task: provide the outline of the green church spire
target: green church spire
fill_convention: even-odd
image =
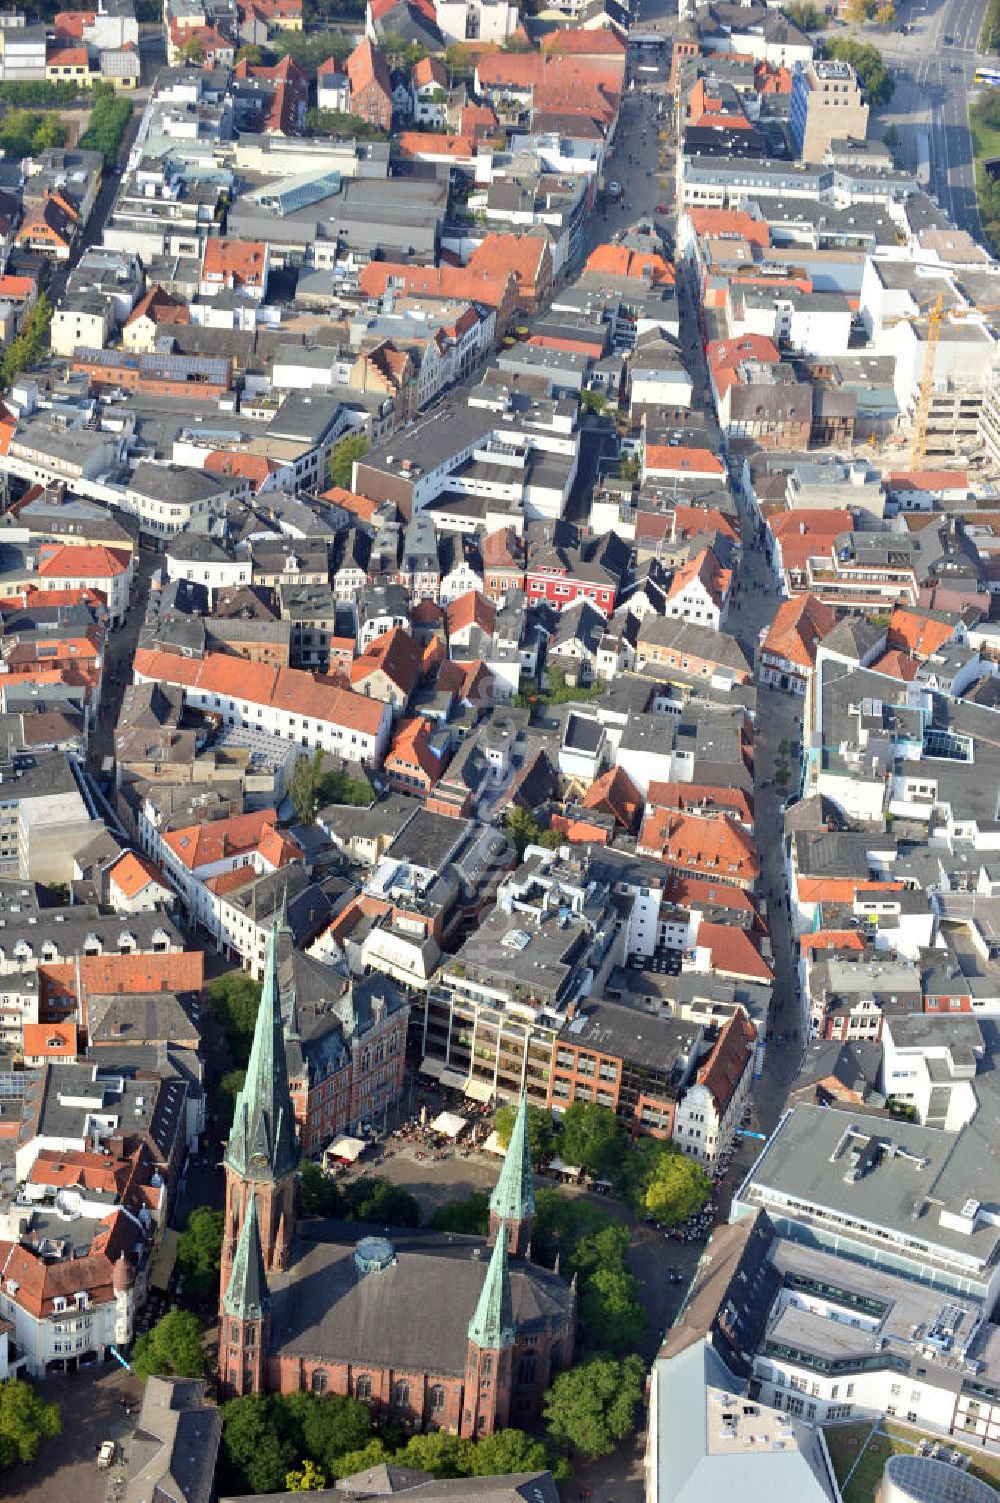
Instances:
[[[502,1228],[494,1243],[486,1278],[472,1319],[468,1328],[468,1340],[482,1350],[494,1351],[514,1345],[515,1337],[511,1290],[505,1233]]]
[[[289,1089],[277,971],[277,943],[278,925],[274,923],[269,937],[263,988],[255,1025],[254,1037],[244,1085],[237,1098],[232,1128],[226,1150],[225,1163],[237,1176],[255,1181],[282,1179],[295,1172],[298,1162],[293,1109]]]
[[[528,1133],[527,1096],[522,1094],[500,1176],[490,1198],[490,1210],[494,1219],[519,1225],[532,1220],[535,1212],[535,1200],[530,1145]]]
[[[223,1298],[223,1312],[232,1318],[245,1321],[262,1320],[269,1307],[270,1303],[257,1220],[255,1196],[251,1194],[241,1230],[229,1282]]]

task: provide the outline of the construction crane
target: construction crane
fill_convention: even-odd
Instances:
[[[944,294],[939,292],[929,313],[926,347],[910,453],[910,471],[916,471],[922,467],[926,453],[928,424],[933,391],[936,354],[943,318]]]

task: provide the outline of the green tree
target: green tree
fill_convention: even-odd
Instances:
[[[631,1355],[619,1360],[603,1356],[596,1356],[558,1375],[544,1399],[544,1412],[550,1436],[590,1459],[610,1455],[635,1428],[636,1412],[642,1400],[645,1380],[645,1366],[639,1357]]]
[[[243,1068],[247,1065],[261,994],[261,986],[243,971],[231,971],[213,979],[209,986],[214,1013],[224,1031],[230,1048],[238,1067]]]
[[[245,44],[237,49],[235,56],[235,63],[245,62],[252,66],[259,66],[263,63],[264,57],[261,47],[254,44]]]
[[[318,1470],[311,1460],[305,1459],[301,1464],[300,1468],[291,1470],[286,1474],[285,1487],[287,1491],[300,1493],[324,1490],[327,1485],[327,1480],[324,1474]]]
[[[319,805],[319,789],[322,773],[323,752],[320,748],[316,748],[312,757],[302,756],[297,759],[288,782],[287,790],[298,820],[305,824],[312,824]]]
[[[386,141],[388,137],[385,131],[354,114],[327,109],[309,108],[305,118],[305,131],[308,135],[332,138],[340,140],[373,141]]]
[[[892,27],[895,23],[896,19],[896,12],[893,4],[889,3],[884,3],[879,5],[875,12],[875,20],[877,25],[884,28]]]
[[[468,1474],[470,1442],[446,1431],[433,1431],[412,1436],[402,1450],[397,1452],[394,1460],[400,1465],[426,1471],[438,1478],[456,1478]]]
[[[333,1177],[325,1173],[319,1165],[309,1160],[304,1160],[301,1167],[300,1186],[300,1204],[304,1214],[331,1218],[343,1216],[346,1209],[344,1199]]]
[[[678,1150],[666,1151],[659,1157],[645,1185],[641,1187],[640,1208],[660,1222],[669,1226],[677,1225],[701,1209],[707,1203],[712,1185],[703,1168],[694,1160]]]
[[[217,1291],[220,1271],[224,1217],[222,1212],[206,1206],[200,1206],[191,1211],[186,1228],[178,1240],[177,1261],[185,1280],[185,1293],[196,1302],[204,1301]]]
[[[116,93],[112,85],[99,84],[94,87],[94,102],[87,128],[78,143],[80,147],[101,152],[106,169],[114,165],[132,113],[132,102]]]
[[[806,0],[794,0],[783,7],[785,16],[804,31],[816,31],[825,29],[828,24],[826,14],[822,9]]]
[[[368,439],[361,433],[348,435],[339,441],[333,449],[329,463],[329,478],[331,484],[346,489],[353,489],[353,465],[368,453],[370,446]]]
[[[16,1379],[0,1382],[0,1468],[34,1460],[43,1441],[57,1437],[62,1432],[59,1404],[44,1401],[30,1383]]]
[[[351,1182],[344,1193],[351,1219],[402,1227],[416,1227],[420,1220],[419,1203],[414,1196],[403,1188],[382,1177],[364,1176]]]
[[[192,38],[181,46],[180,53],[182,60],[186,63],[197,65],[203,64],[205,59],[205,48],[201,40],[197,38]]]
[[[870,103],[879,106],[888,104],[894,92],[895,82],[878,49],[869,43],[860,42],[850,36],[840,36],[827,39],[823,44],[823,56],[846,62],[855,69]]]
[[[596,1254],[595,1241],[618,1225],[607,1211],[588,1198],[568,1195],[557,1189],[544,1188],[536,1191],[536,1214],[532,1237],[533,1258],[547,1266],[553,1266],[558,1256],[563,1274],[569,1278],[574,1272],[583,1277],[597,1266],[623,1266],[624,1252],[616,1253],[615,1244],[602,1244],[605,1255],[610,1251],[611,1262],[602,1265]],[[626,1231],[624,1247],[628,1240]]]
[[[299,1451],[288,1431],[287,1415],[274,1396],[252,1394],[231,1400],[223,1406],[222,1451],[233,1489],[255,1493],[280,1492],[289,1472],[295,1467]]]
[[[6,349],[0,362],[0,386],[9,386],[19,372],[37,364],[47,350],[49,330],[52,316],[52,308],[47,296],[43,291],[39,296],[16,337]]]
[[[373,1423],[371,1409],[360,1400],[344,1395],[331,1394],[318,1398],[311,1395],[296,1395],[292,1397],[307,1399],[299,1413],[303,1452],[315,1461],[328,1473],[334,1472],[343,1454],[361,1450],[372,1439]]]
[[[433,1214],[430,1225],[436,1231],[483,1236],[487,1233],[489,1220],[489,1196],[483,1192],[474,1192],[466,1198],[449,1202],[437,1208]]]
[[[620,1164],[626,1148],[626,1136],[613,1110],[593,1103],[573,1102],[563,1115],[560,1155],[564,1162],[581,1168],[589,1174],[602,1178],[612,1176]]]
[[[607,395],[599,391],[584,388],[579,393],[579,403],[581,412],[599,415],[604,413],[608,405]]]
[[[191,1311],[171,1311],[160,1319],[148,1333],[141,1334],[136,1341],[132,1363],[135,1373],[144,1382],[151,1376],[203,1377],[209,1369],[203,1346],[204,1327],[198,1317]]]
[[[336,769],[324,772],[319,780],[317,790],[318,806],[320,810],[330,805],[339,804],[362,807],[369,807],[375,800],[374,790],[368,780],[350,777],[345,771]]]
[[[503,1429],[481,1439],[470,1448],[467,1476],[483,1476],[530,1473],[548,1469],[551,1464],[545,1444],[517,1429]]]
[[[216,1097],[220,1104],[220,1112],[225,1123],[231,1124],[237,1095],[245,1083],[246,1069],[235,1069],[225,1072],[222,1076],[216,1090]]]
[[[646,1318],[638,1294],[638,1286],[634,1277],[626,1268],[601,1267],[589,1276],[583,1286],[580,1302],[580,1317],[590,1344],[619,1353],[634,1351],[646,1328]]]
[[[885,133],[883,139],[884,144],[888,150],[894,152],[898,147],[900,143],[900,137],[898,129],[894,124],[890,124]]]
[[[557,831],[545,829],[538,823],[531,811],[518,805],[508,811],[506,819],[507,832],[513,840],[519,858],[523,858],[524,853],[529,845],[540,845],[547,848],[557,848],[561,843],[562,838]]]
[[[328,58],[333,57],[342,62],[351,52],[354,42],[338,29],[316,32],[283,31],[272,40],[271,49],[280,56],[289,56],[307,72],[313,72]],[[365,11],[362,5],[361,14]]]
[[[335,1473],[338,1480],[348,1477],[393,1460],[392,1453],[383,1440],[374,1438],[361,1450],[343,1455],[338,1461]]]
[[[546,1109],[529,1103],[527,1110],[528,1120],[528,1135],[533,1167],[537,1168],[552,1156],[554,1149],[554,1131],[551,1113]],[[511,1106],[505,1105],[498,1108],[494,1116],[493,1127],[499,1141],[505,1149],[509,1144],[517,1111]]]

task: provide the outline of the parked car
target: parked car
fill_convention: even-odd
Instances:
[[[99,1469],[109,1469],[114,1463],[116,1455],[116,1442],[112,1439],[107,1439],[101,1445],[98,1453],[97,1464]]]

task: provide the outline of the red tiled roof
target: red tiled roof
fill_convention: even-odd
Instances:
[[[512,272],[494,274],[470,272],[467,268],[450,266],[427,267],[383,261],[370,261],[359,274],[359,289],[367,297],[382,296],[391,280],[403,293],[478,301],[494,308],[502,305],[515,281]]]
[[[454,599],[447,607],[447,623],[449,636],[471,626],[477,626],[490,635],[493,631],[496,615],[496,605],[479,591],[472,590]]]
[[[164,844],[184,867],[192,872],[206,866],[256,851],[266,831],[274,827],[278,816],[273,808],[246,813],[165,832],[161,837]]]
[[[109,877],[127,899],[137,896],[150,882],[166,887],[164,878],[152,861],[146,857],[131,851],[126,851],[108,870]]]
[[[153,286],[141,298],[126,321],[126,327],[147,315],[154,323],[181,324],[190,324],[190,312],[187,305],[159,286]]]
[[[898,678],[908,683],[916,678],[920,665],[916,659],[901,651],[893,649],[889,649],[876,660],[870,664],[871,671]]]
[[[585,264],[584,271],[588,272],[647,281],[652,285],[674,285],[676,278],[675,268],[659,254],[633,250],[623,245],[604,243],[594,248]]]
[[[78,1029],[75,1022],[48,1023],[26,1023],[22,1027],[24,1055],[29,1058],[75,1059],[79,1051]]]
[[[815,666],[817,645],[833,628],[839,618],[836,609],[825,604],[809,593],[781,602],[761,649],[774,654],[808,670]]]
[[[395,137],[401,157],[417,160],[430,157],[444,157],[472,161],[475,150],[473,141],[467,137],[450,135],[446,132],[402,131]]]
[[[924,660],[940,649],[952,638],[955,628],[955,623],[938,620],[919,611],[896,606],[890,617],[887,640],[890,647]]]
[[[728,595],[732,580],[732,570],[722,567],[713,549],[707,546],[686,563],[676,570],[671,580],[667,594],[667,599],[675,599],[692,582],[699,580],[706,592],[720,610]]]
[[[649,808],[674,809],[690,813],[727,812],[748,828],[753,823],[753,803],[742,789],[709,785],[653,780],[647,785],[646,803]]]
[[[368,735],[377,735],[385,713],[385,705],[330,683],[322,677],[303,670],[273,667],[220,653],[208,653],[201,659],[187,659],[175,654],[139,648],[134,655],[134,671],[141,680],[159,680],[206,693],[264,705],[350,728]]]
[[[745,211],[725,209],[689,207],[685,211],[697,235],[706,237],[740,239],[764,248],[770,246],[770,230],[767,221],[758,219]]]
[[[669,474],[700,474],[712,476],[724,476],[725,467],[721,460],[708,449],[688,447],[680,445],[665,445],[647,444],[645,450],[645,471],[650,472],[654,471]]]
[[[706,1086],[710,1092],[720,1115],[724,1113],[745,1071],[751,1067],[751,1058],[756,1039],[756,1029],[742,1011],[735,1014],[723,1027],[709,1059],[698,1072],[698,1083]]]
[[[409,634],[402,627],[394,627],[374,640],[364,653],[356,657],[351,664],[350,676],[352,684],[362,683],[376,672],[381,671],[408,697],[418,683],[420,674],[418,649]]]
[[[263,287],[265,281],[267,261],[267,242],[246,241],[210,236],[205,241],[202,266],[202,279],[220,279],[232,280],[244,286]]]
[[[800,950],[803,955],[808,956],[815,951],[846,949],[861,951],[865,948],[864,940],[855,929],[847,930],[821,930],[800,936]]]
[[[45,1000],[54,995],[71,995],[79,1001],[76,990],[77,974],[84,993],[84,1005],[87,993],[98,995],[156,992],[200,991],[204,983],[204,954],[200,951],[169,951],[165,952],[81,956],[78,963],[41,963],[38,968],[40,988]]]
[[[890,472],[888,479],[890,489],[898,491],[921,490],[931,492],[939,490],[968,489],[968,471],[964,469],[944,470],[934,470],[924,469],[916,471]]]
[[[621,767],[614,767],[596,779],[587,791],[582,801],[582,807],[587,810],[609,812],[620,827],[628,831],[633,830],[643,807],[642,796],[627,773]]]
[[[728,815],[701,817],[667,809],[652,809],[647,807],[637,845],[640,852],[658,857],[668,864],[703,874],[717,874],[721,880],[746,880],[755,878],[760,867],[752,835]]]
[[[101,579],[112,579],[127,573],[131,560],[130,555],[123,550],[116,550],[97,545],[72,545],[42,544],[39,550],[38,574],[45,578],[76,578],[89,577]]]
[[[417,767],[431,783],[437,782],[442,772],[442,761],[431,749],[429,739],[434,723],[421,717],[415,717],[401,722],[385,762],[385,771],[390,774],[397,767],[401,770]]]
[[[351,491],[338,486],[333,486],[321,493],[321,499],[328,500],[342,507],[365,522],[371,521],[381,504]]]
[[[696,940],[696,947],[708,949],[711,955],[711,968],[714,973],[746,978],[766,983],[773,981],[773,973],[749,936],[742,928],[734,925],[702,921],[699,925]]]

